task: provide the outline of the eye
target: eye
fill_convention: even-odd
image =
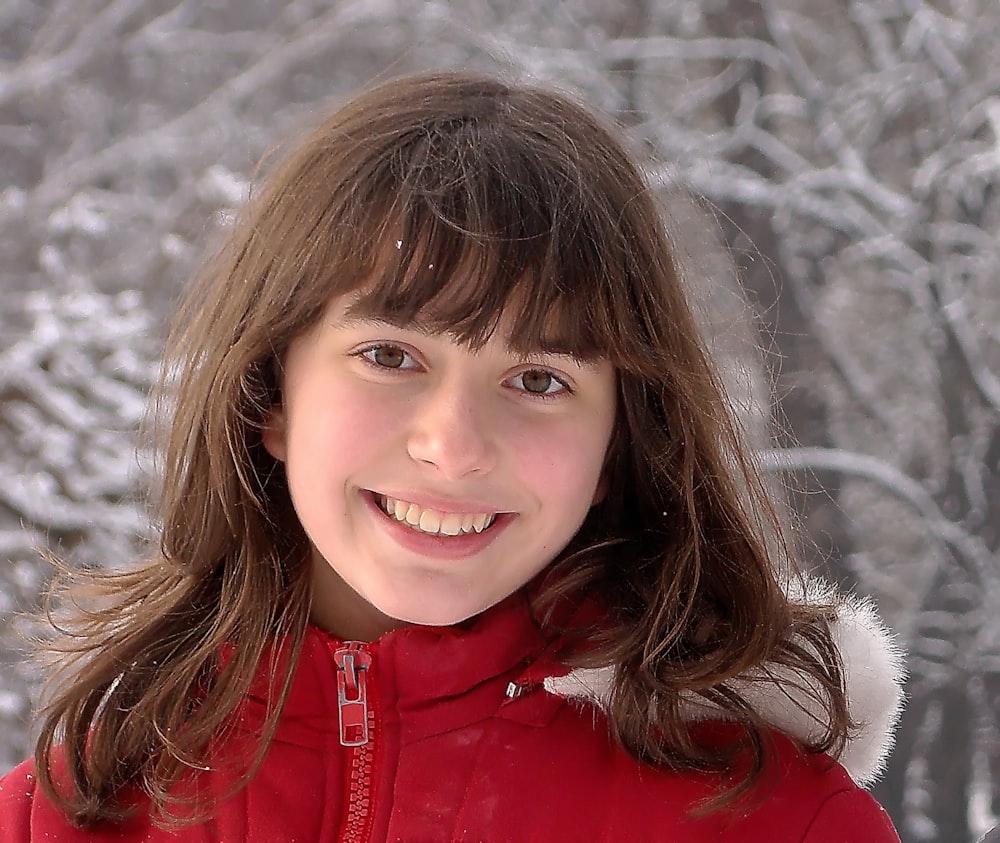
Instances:
[[[519,373],[508,380],[516,387],[533,397],[548,398],[571,393],[572,391],[566,382],[550,371],[543,369],[530,369]]]
[[[359,350],[356,354],[361,357],[371,365],[377,368],[384,369],[406,370],[418,368],[411,354],[399,346],[387,343],[383,343],[370,346]]]

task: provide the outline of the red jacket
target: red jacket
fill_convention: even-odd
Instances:
[[[602,710],[550,693],[540,684],[543,640],[531,620],[524,599],[515,596],[484,615],[471,629],[411,627],[390,633],[374,644],[346,644],[314,629],[309,632],[277,735],[260,769],[248,786],[221,804],[212,820],[171,834],[155,828],[143,815],[116,829],[74,831],[36,788],[32,765],[27,761],[0,781],[0,843],[75,843],[85,841],[281,841],[404,841],[408,843],[447,841],[648,841],[736,843],[899,843],[887,814],[840,766],[824,756],[804,756],[790,739],[776,735],[778,752],[765,774],[755,808],[694,819],[687,812],[697,801],[714,793],[712,776],[658,770],[636,761],[610,739]],[[250,699],[240,717],[240,728],[251,734],[263,719],[263,699]],[[705,733],[722,738],[733,726],[708,722]]]

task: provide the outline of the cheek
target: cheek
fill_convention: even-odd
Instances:
[[[325,388],[312,391],[307,395],[301,395],[290,409],[287,445],[290,455],[302,462],[323,462],[328,470],[331,466],[349,469],[367,455],[379,449],[393,434],[392,414],[388,412],[383,402],[364,389],[351,388],[336,384],[329,384]]]
[[[578,428],[571,426],[556,426],[542,433],[523,432],[512,437],[512,453],[522,480],[542,499],[552,501],[569,511],[577,513],[588,511],[600,479],[608,437],[600,429]]]

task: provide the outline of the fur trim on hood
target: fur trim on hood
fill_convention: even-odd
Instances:
[[[880,619],[871,600],[851,595],[838,596],[828,583],[814,579],[807,582],[805,599],[809,602],[827,602],[838,606],[838,615],[831,625],[833,638],[842,656],[850,715],[859,727],[850,737],[839,761],[859,786],[869,787],[882,775],[894,741],[894,734],[902,711],[905,674],[902,649]],[[779,731],[803,741],[813,740],[823,733],[825,726],[824,713],[810,688],[785,668],[764,670],[731,683],[766,721]],[[604,707],[609,697],[614,667],[577,669],[564,676],[546,678],[543,685],[551,693],[582,700]],[[719,716],[719,709],[692,694],[687,702],[691,719]]]

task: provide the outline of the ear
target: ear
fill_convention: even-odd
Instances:
[[[282,405],[278,404],[273,406],[265,415],[263,427],[261,433],[261,439],[265,449],[273,458],[279,461],[284,461],[286,454],[286,426],[284,410]]]

